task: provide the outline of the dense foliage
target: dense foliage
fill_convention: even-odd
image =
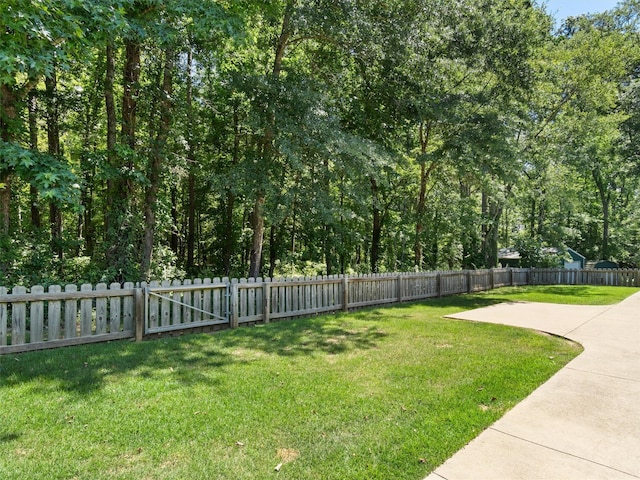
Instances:
[[[609,259],[631,266],[640,264],[640,136],[640,50],[637,0],[628,0],[606,14],[567,19],[557,32],[544,8],[525,0],[403,1],[301,0],[166,0],[4,0],[0,8],[0,270],[3,284],[137,279],[194,275],[284,275],[497,266],[500,247],[518,247],[531,258],[540,258],[546,247],[572,247],[591,259]]]

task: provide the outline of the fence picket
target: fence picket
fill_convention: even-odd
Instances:
[[[121,328],[121,322],[122,312],[121,303],[122,297],[111,297],[109,304],[109,332],[111,333],[120,332]],[[119,283],[114,282],[110,284],[109,289],[112,291],[120,290],[121,288]]]
[[[171,325],[178,325],[182,323],[182,306],[176,302],[181,302],[182,300],[181,292],[175,290],[172,297],[173,301],[172,310],[172,316]],[[181,286],[181,281],[176,279],[172,281],[172,286],[177,287]]]
[[[256,286],[254,290],[255,292],[255,314],[264,316],[264,291],[263,284],[264,280],[260,276],[256,280]]]
[[[60,339],[61,317],[61,301],[49,301],[48,305],[47,328],[48,326],[47,341],[56,340]],[[48,289],[48,293],[61,293],[61,286],[57,285],[51,285]]]
[[[64,335],[65,339],[75,338],[77,334],[77,300],[73,299],[68,299],[70,300],[65,300],[65,330]],[[76,285],[65,285],[65,292],[76,292],[78,289]]]
[[[44,339],[44,303],[41,301],[32,301],[30,304],[30,343],[42,342]],[[44,287],[38,285],[31,288],[31,293],[36,295],[44,293]]]
[[[123,330],[126,332],[133,332],[134,330],[135,305],[134,301],[134,297],[130,296],[125,296],[122,302],[122,318]],[[128,282],[124,284],[124,289],[132,289],[136,286],[132,282]]]
[[[184,305],[183,308],[183,323],[192,323],[193,320],[192,315],[192,310],[190,307],[192,304],[192,291],[185,291],[183,294],[183,299],[182,301]],[[183,283],[184,286],[188,286],[192,284],[191,280],[187,279]]]
[[[206,312],[211,313],[211,289],[204,289],[202,296],[202,310]],[[211,278],[205,278],[202,283],[205,285],[211,285]],[[203,320],[211,320],[210,315],[202,315],[204,316]]]
[[[17,302],[12,304],[12,345],[20,345],[26,342],[26,302]],[[25,294],[27,290],[26,287],[17,286],[12,289],[12,294]]]
[[[160,325],[164,327],[170,325],[171,319],[171,303],[168,297],[163,292],[161,302]],[[170,287],[171,283],[170,281],[162,281],[161,284],[162,287]]]
[[[222,301],[222,296],[224,291],[220,289],[215,289],[212,294],[212,312],[216,319],[224,316],[226,312],[223,312]],[[219,277],[213,278],[213,283],[219,284],[223,281]]]
[[[193,322],[196,323],[200,322],[202,319],[202,313],[198,310],[202,309],[202,290],[198,289],[193,291],[192,306],[196,308],[193,311]],[[199,277],[193,280],[193,285],[202,285],[202,281]]]
[[[96,298],[96,315],[95,319],[96,329],[96,334],[107,334],[107,298]],[[107,290],[107,285],[104,283],[98,283],[95,288],[96,291],[103,291]]]
[[[238,288],[238,306],[239,318],[246,317],[247,315],[247,290],[249,289],[243,288]],[[247,278],[243,278],[239,280],[239,284],[243,285],[247,283]]]
[[[304,308],[305,302],[304,292],[304,288],[301,288],[292,278],[289,287],[288,285],[289,300],[286,311],[289,312],[293,311],[297,311]]]
[[[148,328],[157,328],[159,324],[160,306],[158,297],[154,295],[149,295],[148,304]],[[155,281],[151,281],[149,285],[151,288],[156,287],[160,287],[159,282]]]
[[[80,332],[83,337],[91,335],[93,330],[93,301],[91,298],[87,298],[80,301],[80,319],[81,323],[80,326],[81,332]],[[83,284],[80,291],[89,292],[93,289],[91,284]]]
[[[250,317],[255,315],[255,302],[256,298],[255,290],[255,286],[246,290],[246,299],[247,305],[246,316]],[[256,278],[249,278],[247,283],[255,285],[256,281]]]

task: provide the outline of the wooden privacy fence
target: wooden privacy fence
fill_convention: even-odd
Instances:
[[[530,269],[530,285],[582,285],[623,286],[640,287],[640,269],[586,269],[582,270],[560,269]]]
[[[351,276],[321,276],[317,277],[237,279],[219,278],[165,282],[83,285],[51,286],[45,290],[42,286],[15,287],[10,291],[0,286],[0,354],[128,338],[142,339],[146,335],[205,327],[218,328],[234,328],[242,325],[351,309],[481,291],[512,285],[620,285],[640,287],[640,270],[495,269],[487,270],[378,274]]]
[[[5,287],[0,287],[0,353],[18,352],[127,338],[134,336],[134,320],[136,316],[136,298],[139,294],[133,283],[126,283],[122,286],[116,282],[109,286],[103,283],[95,285],[85,284],[80,286],[66,285],[63,290],[60,285],[52,285],[46,290],[41,286],[33,286],[28,293],[26,288],[21,286],[14,287],[10,293]]]

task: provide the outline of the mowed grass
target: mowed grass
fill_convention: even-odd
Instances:
[[[558,338],[509,327],[444,319],[445,314],[529,295],[527,289],[447,298],[415,304],[283,322],[204,335],[189,335],[140,343],[116,342],[0,357],[0,479],[356,479],[423,478],[582,351],[579,346]],[[574,295],[550,292],[569,301]]]
[[[584,285],[554,285],[546,286],[507,287],[472,295],[479,300],[484,299],[491,301],[523,301],[549,303],[584,305],[609,305],[618,303],[634,293],[640,291],[638,287],[592,286]]]

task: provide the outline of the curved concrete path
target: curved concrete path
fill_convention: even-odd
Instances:
[[[461,313],[452,318],[504,324],[535,329],[562,336],[581,343],[585,350],[558,373],[428,476],[426,480],[489,479],[493,480],[546,479],[570,480],[601,479],[640,479],[640,292],[612,306],[575,306],[532,303],[507,303]]]

